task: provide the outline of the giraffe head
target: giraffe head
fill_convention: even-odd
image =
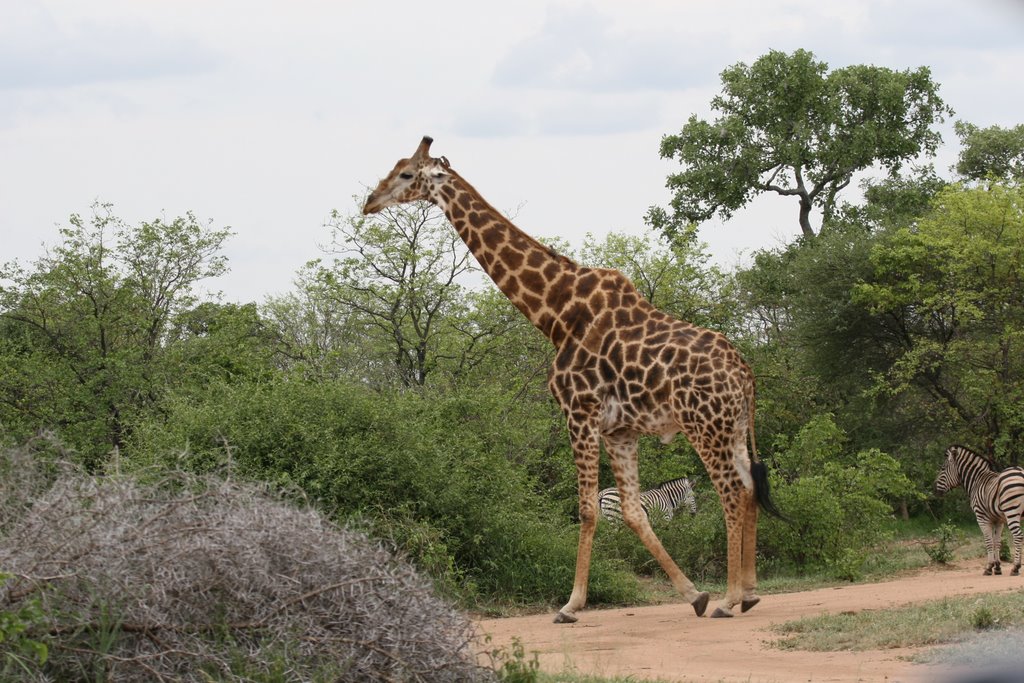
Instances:
[[[446,158],[434,159],[429,156],[429,148],[433,140],[428,136],[424,136],[414,154],[409,158],[399,160],[389,174],[381,180],[366,200],[363,209],[364,214],[376,213],[390,206],[398,204],[424,200],[437,203],[431,194],[431,189],[448,175],[448,164]]]

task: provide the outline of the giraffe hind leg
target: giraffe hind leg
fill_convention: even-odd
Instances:
[[[755,563],[756,527],[756,499],[752,489],[746,487],[738,476],[732,487],[724,481],[719,491],[726,522],[728,549],[727,563],[728,567],[727,592],[723,599],[711,616],[720,618],[733,616],[732,608],[739,603],[742,612],[746,612],[757,604],[760,600],[755,593],[756,576]]]

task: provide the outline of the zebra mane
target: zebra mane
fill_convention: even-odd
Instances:
[[[946,450],[947,455],[954,450],[958,450],[976,458],[986,463],[992,472],[1001,471],[999,466],[991,457],[977,452],[965,446],[957,444],[955,444],[948,447]]]

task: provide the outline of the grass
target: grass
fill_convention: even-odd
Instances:
[[[778,625],[772,629],[785,637],[773,642],[774,646],[784,649],[817,651],[868,650],[918,647],[956,642],[977,631],[1024,626],[1024,593],[1016,592],[951,598],[888,610],[866,610],[855,613],[848,612],[805,618]]]
[[[783,637],[773,642],[774,646],[785,649],[817,651],[862,650],[922,647],[960,642],[981,631],[1024,627],[1024,592],[950,598],[887,610],[868,610],[803,618],[776,626],[773,630]],[[905,534],[897,533],[896,539],[871,555],[865,566],[865,581],[875,581],[933,564],[926,547],[929,542],[917,528]],[[978,558],[980,571],[984,550],[981,538],[975,527],[961,526],[951,549],[951,563]],[[807,588],[796,587],[786,590],[802,590]]]

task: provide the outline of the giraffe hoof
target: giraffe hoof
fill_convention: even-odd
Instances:
[[[717,607],[711,615],[711,618],[730,618],[734,616],[730,610],[721,607]]]
[[[741,605],[741,612],[744,613],[756,606],[760,601],[760,597],[755,597],[751,598],[742,600]]]
[[[698,617],[703,616],[709,601],[709,594],[706,592],[702,592],[694,601],[690,603]]]
[[[556,615],[554,619],[554,623],[574,623],[578,621],[577,617],[568,615],[563,612],[559,611]]]

